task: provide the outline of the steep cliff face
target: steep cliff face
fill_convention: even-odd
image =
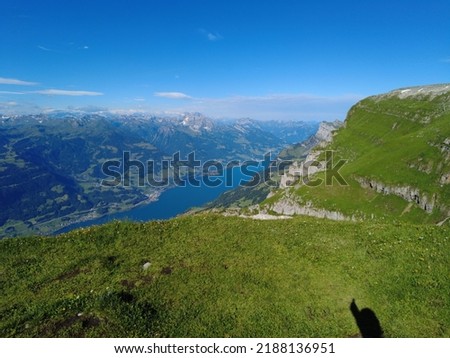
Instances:
[[[331,142],[333,137],[333,133],[343,125],[343,122],[339,121],[340,120],[336,120],[333,122],[321,122],[319,126],[319,128],[315,136],[319,143],[323,143],[325,144]]]
[[[297,155],[297,157],[293,164],[287,167],[284,173],[281,175],[279,188],[283,189],[291,186],[298,182],[300,178],[305,175],[311,175],[326,168],[325,167],[326,163],[322,162],[315,165],[308,165],[311,163],[316,162],[323,148],[331,142],[334,134],[344,123],[336,119],[334,122],[321,122],[316,133],[307,140],[298,144],[292,148],[290,153],[292,156]],[[287,149],[284,153],[288,153],[289,149]],[[301,159],[305,154],[306,156],[303,160]],[[283,157],[283,153],[279,156]]]
[[[382,194],[387,195],[395,195],[400,197],[409,202],[415,203],[422,209],[428,213],[432,213],[436,203],[437,194],[433,194],[430,198],[427,194],[422,194],[420,190],[416,188],[409,186],[396,186],[388,185],[384,183],[378,181],[365,178],[358,178],[357,180],[363,188],[370,189]]]
[[[304,215],[321,218],[325,218],[340,221],[357,220],[353,217],[348,217],[338,211],[333,211],[319,208],[315,208],[311,202],[308,202],[302,205],[293,199],[294,198],[285,197],[273,204],[268,206],[268,209],[278,214],[290,216],[297,215]]]

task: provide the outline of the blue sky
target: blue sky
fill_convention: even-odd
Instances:
[[[214,117],[252,117],[258,119],[281,119],[326,120],[343,119],[350,106],[362,97],[407,86],[450,82],[450,2],[443,0],[338,1],[266,0],[181,0],[113,1],[1,0],[0,8],[0,113],[41,111],[50,109],[81,108],[106,108],[114,110],[140,110],[158,113],[167,112],[199,111]]]

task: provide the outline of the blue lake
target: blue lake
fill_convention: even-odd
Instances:
[[[239,167],[232,168],[232,183],[227,183],[223,180],[222,184],[216,187],[209,187],[203,184],[197,187],[188,185],[184,187],[179,186],[167,190],[162,193],[157,201],[147,204],[122,212],[108,215],[95,219],[73,224],[72,224],[56,232],[59,234],[78,228],[86,227],[103,224],[115,220],[143,221],[147,221],[163,219],[169,219],[185,212],[191,208],[201,206],[215,199],[224,192],[236,187],[240,184],[241,180],[246,181],[252,178],[242,173]],[[215,180],[212,176],[210,180]],[[226,184],[232,184],[227,186]]]

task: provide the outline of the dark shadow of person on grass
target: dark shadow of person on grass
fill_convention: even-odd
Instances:
[[[355,302],[355,299],[353,299],[350,305],[350,310],[354,317],[361,334],[363,338],[383,338],[383,331],[379,321],[375,314],[371,309],[367,308],[359,309]]]

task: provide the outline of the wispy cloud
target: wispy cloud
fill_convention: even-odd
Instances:
[[[447,59],[441,59],[440,62],[446,63],[450,63],[450,58],[445,58]]]
[[[84,91],[74,91],[68,90],[52,89],[48,89],[46,90],[34,91],[33,93],[44,95],[63,96],[101,96],[104,94],[100,92]]]
[[[211,32],[207,34],[207,36],[208,40],[213,41],[217,41],[223,39],[223,38],[220,34],[216,33],[211,33]]]
[[[10,101],[6,102],[0,102],[0,110],[2,114],[10,115],[19,114],[27,114],[42,113],[43,109],[40,107],[34,104],[26,102],[24,104],[23,102],[19,103],[14,101]]]
[[[213,42],[218,41],[223,39],[223,37],[220,33],[208,31],[204,29],[199,29],[199,33],[203,35],[206,39]]]
[[[90,47],[87,45],[81,45],[71,42],[67,43],[57,46],[58,48],[49,47],[41,45],[38,45],[37,48],[43,51],[47,52],[51,52],[59,54],[68,54],[72,52],[80,50],[84,51],[89,50]]]
[[[0,111],[5,114],[13,114],[17,112],[18,107],[18,103],[13,101],[8,101],[10,102],[0,102]]]
[[[0,84],[10,85],[29,86],[33,86],[38,84],[39,83],[33,82],[25,81],[17,79],[7,78],[0,77]]]
[[[37,48],[43,51],[50,52],[59,52],[59,51],[52,49],[49,48],[41,45],[38,45]]]
[[[156,92],[155,91],[154,96],[159,97],[173,99],[192,99],[192,97],[184,93],[180,92]]]
[[[26,92],[10,91],[0,91],[0,94],[16,95],[22,95],[26,94]]]
[[[4,102],[0,103],[1,106],[8,107],[14,107],[18,105],[18,103],[13,101],[8,101],[10,102]]]

